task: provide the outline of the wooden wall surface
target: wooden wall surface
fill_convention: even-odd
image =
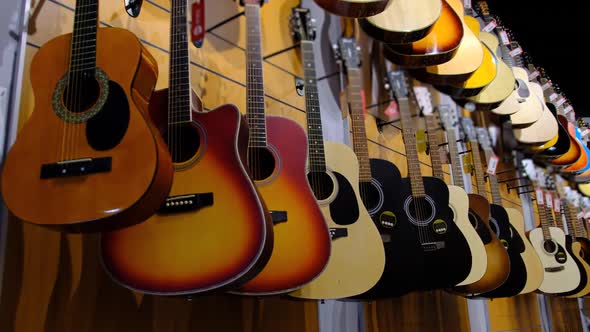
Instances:
[[[245,298],[221,295],[198,297],[191,300],[138,295],[116,285],[103,272],[97,257],[97,235],[64,234],[9,220],[7,251],[3,289],[0,304],[0,331],[30,332],[175,331],[318,332],[317,303],[280,298]],[[202,50],[191,47],[191,75],[193,86],[208,109],[224,103],[233,103],[245,112],[245,19],[242,17],[208,34]],[[414,293],[398,299],[373,302],[366,305],[367,331],[469,331],[467,300],[444,292]],[[170,0],[146,0],[140,18],[129,18],[122,9],[121,0],[100,2],[101,25],[127,28],[138,36],[157,60],[160,68],[157,88],[166,88],[168,79],[169,19]],[[20,126],[35,108],[28,71],[31,60],[40,46],[53,37],[72,31],[74,0],[38,0],[32,2],[37,5],[29,30],[20,122]],[[284,115],[304,124],[304,99],[294,91],[294,78],[302,74],[298,51],[289,51],[264,62],[268,113]],[[541,331],[535,295],[490,302],[490,316],[493,331],[515,330]],[[265,5],[262,10],[263,53],[270,54],[293,45],[287,22],[292,7],[299,3],[295,0],[274,0]],[[370,156],[391,160],[406,174],[406,161],[399,123],[391,124],[378,131],[373,116],[366,117]],[[233,0],[219,0],[207,3],[206,22],[210,26],[242,10]],[[555,326],[565,326],[571,331],[576,318],[571,315],[572,302],[552,301]],[[382,79],[371,72],[365,64],[365,91],[377,91]],[[504,191],[504,203],[510,207],[520,207],[519,197]],[[371,44],[361,35],[366,65],[377,58],[368,54]],[[431,172],[428,155],[421,155],[421,170],[428,176]],[[387,99],[387,95],[368,95],[367,105]],[[324,44],[320,49],[325,50],[331,46]],[[340,112],[337,108],[323,112]]]

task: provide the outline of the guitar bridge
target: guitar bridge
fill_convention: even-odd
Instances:
[[[445,248],[445,243],[442,241],[438,241],[434,242],[422,243],[423,250],[427,252],[430,252],[438,250]]]
[[[193,194],[174,196],[168,197],[165,202],[158,211],[158,213],[166,214],[191,211],[198,209],[202,207],[209,206],[213,205],[213,193],[201,193],[197,194]]]
[[[556,267],[546,267],[544,270],[547,272],[558,272],[564,270],[564,266],[558,266]]]
[[[96,173],[110,172],[112,165],[112,157],[102,157],[100,158],[84,158],[72,160],[68,160],[49,164],[42,164],[40,172],[40,179],[46,179],[68,177],[81,176]]]
[[[341,237],[347,237],[348,235],[347,228],[331,228],[329,229],[330,235],[332,240],[334,240]]]

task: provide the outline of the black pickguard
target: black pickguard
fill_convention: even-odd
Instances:
[[[566,235],[566,249],[567,251],[575,262],[580,272],[580,283],[574,290],[567,292],[558,294],[564,296],[572,295],[577,293],[586,287],[588,280],[588,276],[584,267],[577,257],[573,253],[572,244],[573,240],[571,235]]]
[[[526,265],[521,255],[525,249],[524,243],[522,239],[510,222],[506,210],[501,206],[494,204],[490,204],[491,213],[491,217],[495,220],[499,230],[497,236],[506,248],[509,256],[510,264],[510,273],[507,279],[501,286],[490,292],[482,294],[479,296],[492,298],[501,297],[508,297],[517,295],[525,287],[527,279]]]
[[[107,100],[101,110],[95,115],[87,121],[86,132],[87,143],[94,149],[100,151],[110,150],[117,146],[124,137],[129,125],[130,115],[129,103],[126,95],[122,87],[115,82],[109,80],[109,88]]]
[[[443,235],[435,232],[432,224],[422,227],[416,226],[410,222],[404,210],[405,199],[411,196],[410,182],[408,178],[402,179],[394,189],[389,191],[392,196],[393,208],[397,221],[394,227],[384,227],[378,224],[378,228],[382,235],[390,239],[384,243],[386,255],[386,261],[384,273],[377,284],[370,290],[356,297],[364,299],[375,299],[399,296],[415,290],[446,288],[454,286],[466,278],[471,269],[471,255],[468,244],[461,232],[452,219],[452,212],[448,205],[449,199],[449,193],[447,185],[441,180],[431,177],[424,177],[424,183],[426,194],[434,200],[436,212],[434,220],[443,220],[446,224],[446,231]],[[420,230],[423,238],[426,234],[431,240],[444,242],[445,248],[432,251],[425,251],[420,241]]]
[[[339,225],[350,225],[357,221],[359,216],[359,206],[360,202],[358,202],[353,188],[347,178],[336,172],[333,173],[338,183],[338,193],[335,199],[330,204],[330,216],[335,223]]]

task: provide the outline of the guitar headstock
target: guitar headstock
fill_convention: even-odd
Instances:
[[[491,142],[487,128],[479,127],[475,130],[477,130],[477,137],[480,144],[484,150],[487,150],[492,149]]]
[[[344,63],[347,68],[358,68],[361,66],[360,51],[360,47],[357,43],[355,39],[351,38],[343,38],[345,37],[339,39],[338,46],[338,56],[342,59]]]
[[[433,109],[430,91],[427,87],[423,86],[415,86],[413,89],[416,100],[424,116],[428,116],[433,114]]]
[[[290,20],[290,24],[292,31],[293,36],[296,41],[314,41],[316,36],[316,30],[314,24],[314,19],[312,19],[310,10],[307,8],[302,8],[296,7],[292,9],[292,14]]]
[[[408,82],[408,78],[406,74],[403,70],[394,70],[388,72],[387,75],[389,87],[393,97],[397,99],[406,99],[409,97]]]
[[[471,118],[464,117],[461,119],[461,123],[463,130],[469,141],[473,142],[477,142],[477,135],[473,121]]]
[[[443,125],[447,130],[450,129],[454,128],[458,121],[457,113],[453,110],[451,106],[446,104],[442,104],[437,106],[437,110],[439,114],[441,121]]]

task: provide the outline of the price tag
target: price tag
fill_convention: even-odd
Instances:
[[[590,211],[586,212],[585,211],[584,217],[585,219],[589,219],[590,217]]]
[[[499,157],[495,155],[491,156],[488,162],[487,174],[494,175],[496,174],[496,169],[498,165]]]
[[[538,205],[544,205],[543,194],[543,193],[542,189],[538,188],[535,189],[536,195],[536,197]]]
[[[470,0],[464,0],[464,8],[467,9],[471,9],[472,7],[472,1]]]
[[[191,27],[191,40],[194,45],[198,48],[202,47],[205,35],[205,0],[193,0],[191,7],[191,14],[192,18]]]
[[[393,119],[397,119],[400,117],[399,112],[398,106],[396,102],[394,101],[392,101],[384,111],[384,114],[388,116],[393,120]]]
[[[547,81],[546,83],[542,85],[542,89],[545,90],[549,89],[552,85],[551,81]]]
[[[511,57],[515,57],[523,53],[523,51],[521,47],[518,47],[509,52],[509,54]]]
[[[566,114],[574,109],[573,108],[571,105],[568,105],[563,111],[564,114]]]
[[[540,75],[539,71],[536,70],[532,72],[528,75],[529,81],[533,81],[535,79],[540,76]]]
[[[560,213],[561,211],[561,206],[560,199],[557,197],[555,197],[553,202],[554,210],[556,213]]]
[[[482,31],[490,33],[491,32],[497,27],[497,22],[494,20],[492,20],[482,28]]]
[[[553,208],[553,200],[552,196],[550,192],[545,192],[545,200],[546,204],[549,208]]]
[[[581,132],[581,136],[584,138],[585,137],[589,134],[590,134],[590,129],[586,128],[588,129],[585,129],[585,130]]]
[[[508,36],[506,32],[506,31],[503,30],[499,32],[499,35],[501,40],[504,45],[510,45],[510,41]]]
[[[553,93],[549,96],[549,100],[552,102],[558,98],[558,94],[557,93]]]
[[[567,100],[563,97],[560,98],[560,99],[556,101],[556,106],[558,106],[558,107],[563,105],[566,101]]]

